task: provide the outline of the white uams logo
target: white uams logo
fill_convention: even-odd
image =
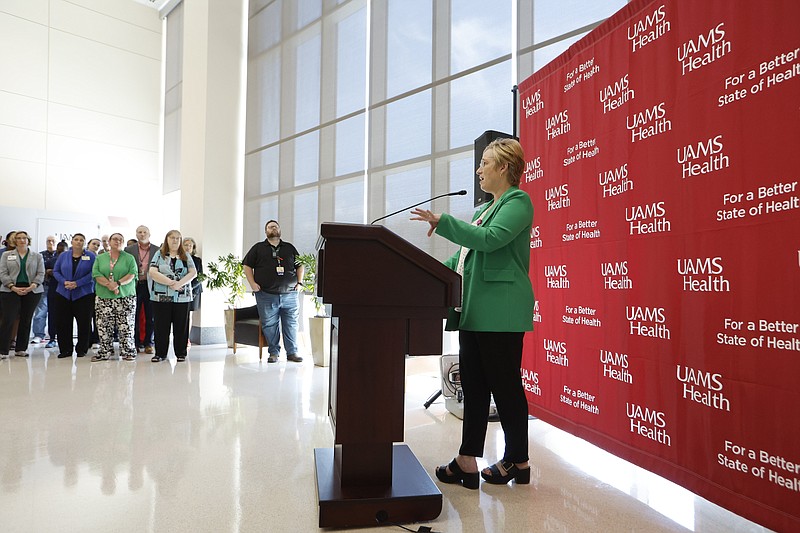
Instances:
[[[533,95],[529,95],[522,99],[522,106],[525,111],[525,118],[529,117],[541,110],[545,106],[544,102],[541,98],[541,89],[538,89]]]
[[[649,204],[633,206],[626,209],[625,214],[630,226],[630,235],[639,235],[643,234],[667,232],[671,231],[671,223],[666,217],[665,201],[660,201]]]
[[[567,264],[562,264],[560,265],[544,265],[544,272],[546,280],[546,287],[550,289],[567,289],[570,287],[570,283],[567,272]]]
[[[604,279],[604,288],[607,290],[625,290],[633,288],[633,284],[628,274],[628,265],[626,260],[621,262],[611,262],[601,263],[601,274]]]
[[[677,271],[683,278],[683,290],[691,292],[730,292],[730,281],[723,276],[724,267],[722,257],[717,256],[712,258],[708,257],[703,258],[677,259]]]
[[[626,316],[629,323],[629,334],[639,336],[664,339],[670,340],[671,336],[670,331],[666,324],[665,310],[661,307],[655,308],[636,306],[626,306]]]
[[[730,167],[730,157],[723,153],[724,144],[722,134],[700,141],[684,146],[677,149],[677,163],[681,165],[683,179],[706,174]]]
[[[634,433],[659,443],[671,446],[671,438],[666,429],[666,417],[664,412],[655,410],[645,406],[631,403],[626,403],[626,409],[627,415],[630,421],[630,431]]]
[[[599,358],[603,366],[603,376],[607,378],[612,379],[626,383],[632,384],[633,378],[629,370],[628,355],[624,353],[613,352],[601,349]]]
[[[567,346],[565,341],[557,341],[547,338],[543,338],[543,345],[545,352],[545,360],[549,363],[556,365],[567,367],[569,366],[569,361],[567,355]]]
[[[682,387],[682,394],[683,398],[710,408],[730,412],[730,401],[722,393],[723,388],[722,375],[718,373],[713,373],[681,365],[677,365],[676,376]]]

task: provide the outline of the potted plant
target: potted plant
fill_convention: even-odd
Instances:
[[[217,262],[209,262],[201,281],[205,282],[207,288],[223,290],[227,297],[225,301],[229,306],[225,311],[225,333],[228,347],[233,347],[233,329],[234,309],[245,296],[245,276],[241,260],[231,252],[227,255],[219,256]]]
[[[330,318],[325,313],[324,304],[316,294],[316,283],[317,263],[315,254],[303,254],[297,257],[298,262],[304,266],[304,273],[302,282],[304,286],[304,293],[311,295],[311,299],[315,307],[315,316],[309,318],[309,333],[313,358],[315,365],[325,367],[329,366],[330,358],[330,337],[331,327]]]

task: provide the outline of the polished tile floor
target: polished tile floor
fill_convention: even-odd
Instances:
[[[163,363],[112,361],[92,364],[88,359],[56,359],[55,353],[37,347],[29,358],[0,360],[0,531],[5,532],[305,532],[318,530],[313,448],[332,446],[332,434],[326,415],[328,368],[315,367],[308,357],[304,363],[259,363],[256,348],[242,348],[235,354],[220,345],[192,347],[188,361],[177,365],[173,355]],[[445,500],[441,516],[429,524],[437,532],[760,532],[765,530],[665,480],[618,459],[537,419],[529,427],[533,483],[527,486],[488,486],[472,492],[457,486],[440,485]],[[447,411],[441,398],[426,411],[422,404],[439,386],[437,357],[407,360],[406,441],[427,470],[450,459],[458,447],[461,422]],[[491,424],[486,451],[487,459],[496,459],[500,424]],[[403,531],[398,527],[383,527],[366,531]]]

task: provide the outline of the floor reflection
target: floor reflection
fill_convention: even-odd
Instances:
[[[222,346],[192,346],[187,362],[178,364],[173,357],[162,363],[113,361],[92,363],[87,359],[58,359],[49,351],[36,348],[31,357],[0,360],[0,487],[2,532],[85,531],[176,531],[293,532],[318,530],[313,448],[332,446],[333,438],[327,416],[328,369],[306,363],[260,363],[256,349],[242,349],[235,355]],[[528,486],[482,486],[478,492],[441,484],[444,501],[442,515],[430,525],[439,532],[512,531],[739,531],[756,532],[765,530],[680,488],[535,419],[530,424],[532,479]],[[408,359],[406,387],[406,441],[428,471],[452,459],[460,440],[460,421],[448,413],[441,398],[426,410],[422,404],[439,385],[437,357]],[[498,424],[491,424],[483,464],[496,460],[503,441]],[[399,531],[383,526],[373,531]],[[382,416],[381,406],[375,405],[376,416]]]

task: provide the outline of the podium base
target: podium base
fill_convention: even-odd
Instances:
[[[318,448],[314,449],[319,509],[319,527],[355,527],[400,524],[434,520],[442,511],[442,494],[407,445],[393,445],[392,487],[342,487],[339,475],[335,467],[333,448]]]

